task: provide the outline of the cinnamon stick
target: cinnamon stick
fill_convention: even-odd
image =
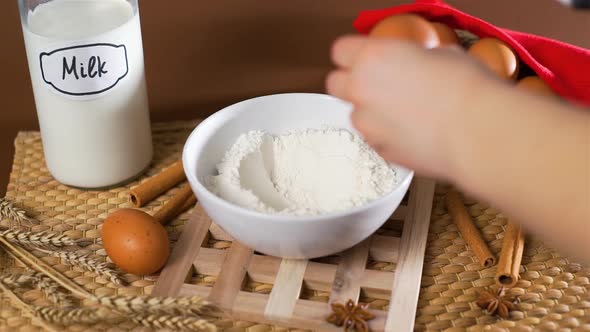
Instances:
[[[497,285],[507,287],[513,287],[518,282],[525,240],[521,226],[508,221],[505,233],[501,253],[499,259],[496,276],[495,278]]]
[[[157,175],[149,179],[143,183],[131,189],[130,194],[130,200],[135,207],[142,207],[163,193],[186,179],[182,163],[182,161],[177,161]]]
[[[452,189],[446,194],[446,202],[447,208],[464,239],[474,252],[483,267],[488,268],[494,265],[496,261],[495,255],[493,255],[478,229],[474,224],[466,209],[458,192]]]
[[[165,225],[171,220],[179,214],[185,210],[191,207],[196,203],[196,199],[189,184],[186,184],[178,190],[178,192],[157,211],[153,216],[157,220],[163,225]]]
[[[195,195],[193,194],[194,195],[190,195],[190,196],[184,203],[180,209],[180,212],[183,212],[193,207],[194,207],[197,202],[197,199]]]

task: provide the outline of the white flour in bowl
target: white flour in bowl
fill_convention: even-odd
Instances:
[[[218,174],[207,179],[207,187],[218,196],[232,203],[264,213],[296,215],[317,215],[346,210],[362,205],[379,198],[392,191],[397,183],[395,171],[357,135],[347,130],[330,128],[300,130],[277,136],[260,131],[251,131],[240,136],[217,166]]]

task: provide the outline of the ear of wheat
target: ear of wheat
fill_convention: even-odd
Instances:
[[[22,246],[14,244],[2,237],[0,237],[0,247],[5,250],[6,253],[23,265],[41,272],[48,277],[49,277],[68,291],[77,296],[82,298],[86,298],[91,296],[88,291],[74,282],[33,254]],[[44,249],[37,249],[42,251]]]
[[[16,307],[20,308],[25,316],[29,316],[35,320],[37,324],[43,327],[45,331],[58,332],[58,331],[53,325],[46,322],[35,315],[31,306],[26,303],[18,296],[14,292],[9,285],[6,285],[0,277],[0,290],[2,290],[4,296],[7,296]]]
[[[56,304],[63,307],[72,307],[73,303],[67,293],[63,291],[59,284],[58,284],[52,279],[40,273],[36,273],[36,287],[44,293],[46,297]]]
[[[52,323],[63,325],[80,324],[94,324],[107,318],[101,311],[94,308],[83,307],[79,308],[67,308],[45,307],[39,307],[37,306],[32,308],[35,315],[40,318]]]
[[[49,247],[56,247],[73,246],[77,245],[84,246],[90,244],[91,242],[83,239],[79,240],[72,240],[69,236],[57,233],[53,233],[45,231],[39,232],[29,232],[21,230],[12,229],[8,229],[0,232],[0,235],[9,241],[15,243],[22,245],[31,246],[38,248]]]
[[[110,268],[106,262],[99,262],[85,254],[81,254],[76,252],[61,251],[41,250],[42,252],[61,258],[65,262],[82,268],[88,271],[90,271],[102,276],[109,278],[109,280],[115,284],[120,285],[125,285],[125,283],[118,272]]]
[[[25,286],[34,284],[33,283],[33,278],[30,273],[27,273],[23,274],[5,274],[0,277],[0,282],[12,288]]]
[[[213,332],[217,331],[216,326],[208,321],[207,320],[189,317],[162,315],[137,315],[132,317],[132,321],[140,325],[152,328],[161,329],[180,330],[184,330],[208,332]]]
[[[29,225],[38,224],[38,221],[31,219],[27,216],[25,211],[17,208],[11,201],[6,198],[0,198],[0,218],[6,218],[12,220],[16,222],[20,225],[21,223],[25,223]]]
[[[147,313],[152,314],[180,315],[193,316],[205,315],[214,313],[217,310],[209,302],[202,298],[197,296],[191,297],[163,297],[141,296],[104,296],[95,298],[96,302],[103,306],[115,309],[120,312],[138,314],[143,314]]]
[[[47,292],[48,297],[60,289],[57,283],[82,298],[91,299],[102,308],[103,315],[99,315],[96,307],[92,308],[84,307],[80,308],[66,307],[33,307],[23,302],[14,294],[13,298],[17,301],[36,317],[53,323],[66,325],[75,323],[92,324],[100,320],[105,320],[104,310],[110,310],[108,321],[113,317],[124,317],[144,326],[157,329],[166,328],[175,330],[216,331],[216,326],[205,319],[201,319],[199,315],[212,314],[219,312],[215,307],[202,298],[198,297],[183,297],[179,298],[165,297],[135,296],[113,296],[95,297],[84,290],[78,291],[74,285],[61,280],[60,274],[34,257],[31,253],[1,237],[0,241],[3,247],[17,259],[26,265],[30,264],[44,272],[41,276],[46,277],[50,281],[44,280],[36,271],[20,275],[14,275],[0,276],[0,288],[7,292],[11,291],[3,285],[16,285],[33,284]],[[106,263],[101,263],[81,253],[55,250],[37,249],[43,252],[61,258],[65,262],[108,277],[116,283],[122,284],[119,274],[109,268]],[[66,299],[54,297],[55,302],[67,303]],[[44,326],[49,329],[51,325]]]
[[[68,294],[52,279],[43,274],[36,271],[29,271],[22,274],[7,274],[0,277],[0,281],[9,287],[16,288],[31,286],[35,287],[41,291],[46,297],[56,304],[65,307],[74,306]]]

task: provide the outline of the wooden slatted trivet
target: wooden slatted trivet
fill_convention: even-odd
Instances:
[[[368,323],[372,331],[409,331],[413,330],[434,192],[434,181],[416,178],[412,184],[407,204],[399,207],[387,223],[403,222],[402,237],[376,234],[352,248],[341,253],[338,266],[314,260],[298,260],[277,258],[256,253],[251,249],[235,241],[210,219],[199,205],[185,228],[155,286],[151,295],[170,296],[196,295],[208,298],[235,319],[245,320],[320,330],[334,330],[338,328],[326,322],[326,318],[332,312],[329,303],[338,302],[343,303],[350,299],[357,301],[362,291],[366,296],[390,301],[388,311],[370,309],[376,318]],[[301,290],[304,286],[311,289],[332,292],[328,303],[300,299]],[[242,289],[246,278],[273,285],[270,295],[248,292]],[[218,276],[213,287],[192,284],[188,281],[195,271],[200,274]],[[384,271],[367,269],[368,258],[381,261],[397,263],[395,271]],[[210,237],[233,242],[227,250],[203,247]]]

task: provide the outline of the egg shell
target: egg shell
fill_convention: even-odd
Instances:
[[[540,78],[536,76],[530,76],[522,79],[516,84],[517,88],[524,89],[538,94],[545,95],[555,95],[555,93],[550,86],[546,83]]]
[[[431,23],[437,34],[440,42],[440,46],[444,46],[457,45],[459,44],[459,40],[458,36],[454,30],[445,24],[436,22]]]
[[[143,211],[132,209],[121,209],[108,216],[103,224],[102,233],[103,245],[108,255],[118,267],[127,272],[139,275],[147,275],[155,272],[162,268],[168,258],[170,251],[170,245],[167,233],[163,226],[152,217]]]
[[[438,35],[432,24],[420,16],[412,14],[403,14],[389,17],[382,20],[370,31],[370,36],[377,37],[393,38],[415,42],[426,48],[433,48],[438,47],[439,43]]]
[[[468,53],[485,65],[501,77],[509,79],[514,79],[518,76],[519,68],[519,63],[518,58],[514,51],[507,45],[503,42],[495,38],[483,38],[476,42],[469,48]]]

